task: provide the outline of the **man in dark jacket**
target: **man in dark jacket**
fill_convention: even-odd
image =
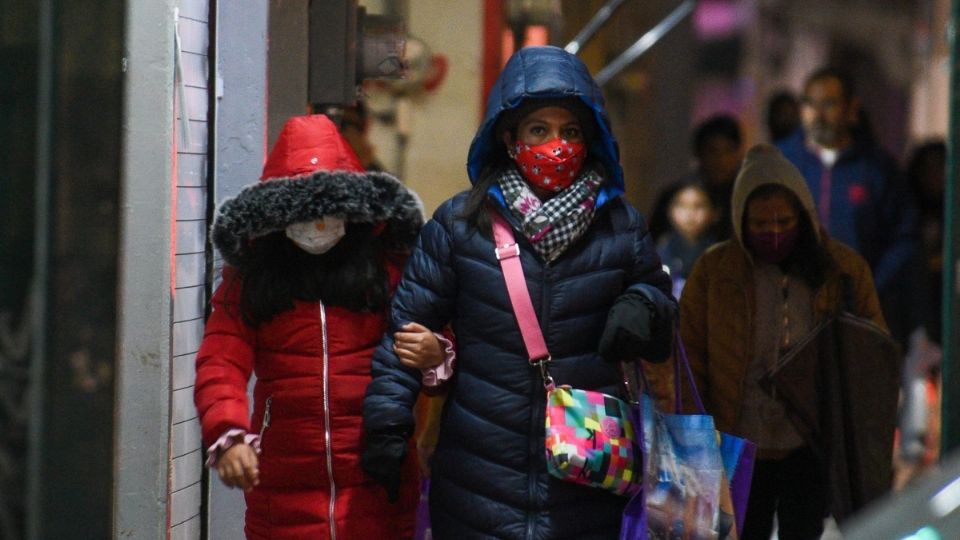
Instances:
[[[897,290],[903,290],[907,279],[907,269],[918,248],[918,213],[893,159],[869,137],[857,135],[859,104],[850,81],[844,73],[830,68],[823,68],[810,75],[805,84],[801,107],[802,127],[791,136],[777,143],[785,156],[801,171],[815,200],[820,221],[831,236],[855,249],[867,260],[871,267],[888,322],[895,337],[902,339],[912,328],[910,321],[899,319],[908,311],[899,303],[902,299]]]

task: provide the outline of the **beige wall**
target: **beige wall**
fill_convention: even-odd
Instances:
[[[481,109],[482,39],[483,0],[410,0],[406,20],[409,33],[427,43],[434,53],[445,55],[449,61],[449,70],[443,84],[432,94],[416,94],[396,100],[370,93],[370,108],[383,111],[392,109],[397,117],[393,126],[377,121],[372,125],[371,140],[386,168],[394,172],[422,197],[428,217],[447,198],[469,187],[465,166],[468,148],[480,120]]]
[[[934,137],[945,138],[947,134],[949,115],[949,54],[947,29],[950,13],[950,0],[936,0],[930,21],[920,21],[928,25],[928,33],[924,35],[927,54],[918,59],[912,89],[910,137],[912,142],[917,143]]]

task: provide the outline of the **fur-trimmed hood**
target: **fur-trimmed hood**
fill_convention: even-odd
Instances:
[[[264,176],[261,181],[245,188],[236,197],[224,201],[217,210],[211,233],[212,241],[229,265],[239,265],[250,241],[256,237],[283,230],[290,224],[318,219],[324,216],[336,216],[350,223],[382,224],[381,237],[388,249],[402,251],[412,246],[424,221],[422,204],[418,196],[390,174],[364,171],[352,150],[329,119],[322,115],[292,117],[284,127],[264,167]]]

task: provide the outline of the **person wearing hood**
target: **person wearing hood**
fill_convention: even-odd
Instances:
[[[886,328],[868,263],[850,247],[827,237],[820,227],[813,199],[800,172],[773,146],[759,144],[747,152],[731,197],[734,237],[709,249],[694,265],[680,302],[680,333],[686,347],[694,377],[708,413],[714,416],[717,429],[755,441],[758,451],[742,538],[769,540],[776,514],[780,539],[819,539],[828,508],[829,488],[824,466],[789,418],[784,403],[762,389],[760,381],[770,367],[822,321],[836,312],[845,302],[852,313]],[[685,399],[684,410],[696,411],[693,403]],[[844,281],[852,285],[852,291],[844,291]]]
[[[610,349],[653,360],[668,357],[676,311],[669,276],[664,272],[641,215],[623,199],[623,175],[600,90],[581,60],[558,47],[526,47],[513,55],[492,88],[485,117],[469,149],[467,171],[473,187],[443,203],[424,227],[391,305],[393,325],[415,320],[434,330],[450,322],[457,337],[456,362],[440,421],[437,445],[431,461],[430,511],[433,536],[439,539],[494,538],[508,539],[617,538],[626,498],[549,476],[545,453],[545,389],[539,368],[531,365],[496,255],[491,231],[492,213],[514,229],[517,250],[534,309],[551,356],[547,365],[556,383],[617,394],[621,381],[618,366],[598,354],[600,338],[615,300],[628,290],[642,300],[640,334],[621,335]],[[414,428],[413,404],[421,387],[421,372],[402,364],[393,350],[390,330],[373,356],[373,377],[364,402],[364,427],[368,440],[363,463],[369,474],[389,486],[406,461],[407,440]]]
[[[196,361],[195,399],[209,462],[227,486],[243,488],[247,504],[245,534],[250,539],[336,538],[341,539],[412,538],[418,493],[416,463],[406,463],[393,494],[396,503],[360,469],[362,397],[370,377],[370,358],[386,326],[386,310],[403,265],[423,221],[420,199],[388,173],[366,172],[333,123],[323,115],[292,117],[284,126],[264,166],[262,179],[219,206],[212,229],[212,241],[225,260],[223,279],[212,298],[212,309]],[[415,342],[399,341],[398,349],[415,356],[443,358],[439,340],[430,333],[410,326],[405,334],[419,337]],[[251,419],[246,389],[252,373],[256,374]]]

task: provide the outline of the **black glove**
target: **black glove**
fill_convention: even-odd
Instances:
[[[636,291],[628,291],[618,298],[611,309],[599,345],[599,354],[610,362],[625,361],[632,361],[638,358],[656,362],[663,362],[670,356],[673,338],[673,318],[660,316],[653,302],[643,293]]]
[[[365,448],[361,457],[361,467],[367,474],[386,489],[388,500],[392,503],[398,501],[402,467],[407,451],[407,437],[400,433],[380,433],[368,434]]]

